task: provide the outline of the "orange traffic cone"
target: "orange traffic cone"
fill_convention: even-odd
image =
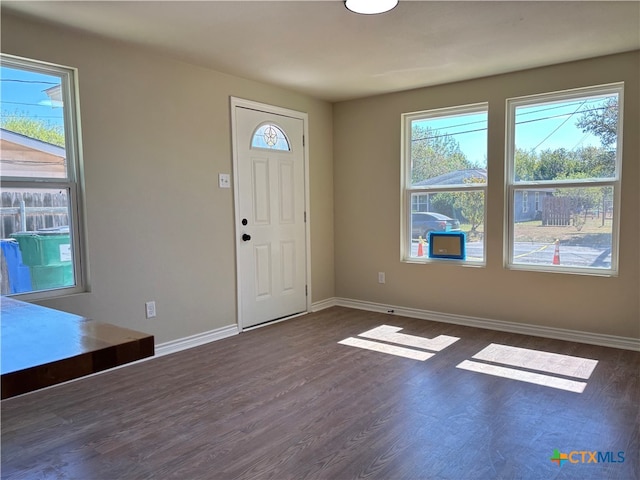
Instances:
[[[419,243],[418,247],[417,256],[420,257],[424,256],[423,245],[424,241],[420,235],[419,238]]]
[[[560,265],[559,245],[559,240],[556,240],[555,243],[555,250],[552,263],[554,265]]]

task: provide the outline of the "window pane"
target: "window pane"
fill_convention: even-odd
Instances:
[[[412,187],[419,187],[466,184],[470,178],[479,179],[486,184],[487,148],[487,111],[480,112],[457,114],[411,120],[410,158],[411,164],[411,177],[410,182]]]
[[[529,193],[528,199],[530,207],[527,213],[516,207],[514,213],[514,240],[512,256],[512,263],[536,265],[611,269],[613,208],[613,187],[577,187],[576,188],[516,189],[512,200],[516,206],[521,203],[525,193]],[[536,196],[539,210],[534,208]]]
[[[2,277],[2,294],[26,292],[73,286],[75,284],[73,266],[73,249],[69,226],[69,190],[31,188],[33,189],[2,189],[1,219],[2,251],[8,275]]]
[[[285,134],[278,126],[271,124],[265,124],[258,128],[255,132],[252,138],[252,148],[265,148],[275,150],[290,151],[290,147],[289,142]]]
[[[536,181],[548,181],[572,179],[606,179],[615,177],[618,121],[618,93],[605,95],[593,96],[515,107],[515,165],[514,172],[515,182]]]
[[[412,208],[410,225],[411,233],[411,257],[417,258],[428,255],[427,241],[429,232],[463,231],[466,235],[466,243],[467,261],[484,261],[484,201],[484,191],[455,191],[453,192],[429,193],[415,193],[411,195],[411,202]],[[423,243],[422,250],[420,246],[421,240]]]
[[[62,86],[62,77],[10,67],[0,66],[2,119],[0,126],[0,165],[2,176],[20,177],[67,178],[67,166],[66,162]]]

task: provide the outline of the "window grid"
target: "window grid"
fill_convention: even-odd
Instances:
[[[66,222],[69,236],[68,245],[49,244],[48,237],[42,237],[42,249],[48,249],[56,257],[51,267],[45,258],[42,264],[29,264],[31,289],[14,292],[13,288],[8,294],[16,293],[26,300],[44,298],[83,291],[86,283],[86,262],[83,257],[85,250],[85,243],[81,221],[83,216],[82,201],[82,185],[80,171],[80,151],[78,145],[79,137],[76,74],[75,69],[17,57],[1,53],[2,65],[7,75],[13,72],[22,72],[60,78],[59,87],[49,87],[52,108],[62,108],[62,128],[64,139],[64,146],[61,150],[64,157],[64,175],[54,175],[45,171],[12,176],[4,174],[2,178],[2,192],[16,191],[31,192],[37,195],[52,196],[66,192],[67,203]],[[15,135],[12,131],[3,129],[3,135],[23,138],[26,143],[46,145],[48,142],[23,134]],[[61,274],[59,264],[70,260],[72,264],[69,273]],[[28,220],[24,218],[28,208],[24,205],[20,207],[21,224],[24,228]],[[40,225],[42,221],[31,224],[39,226],[38,231],[43,232],[51,229],[47,223]],[[55,211],[58,215],[65,216],[63,207],[55,208],[49,207],[48,211]],[[3,155],[2,162],[11,162],[10,157]],[[38,119],[37,115],[25,115],[29,119]],[[3,103],[9,94],[5,92]],[[3,207],[3,217],[7,210]],[[64,277],[64,282],[57,280]]]
[[[467,265],[485,265],[485,243],[484,226],[486,215],[486,201],[488,180],[486,166],[488,104],[478,104],[411,113],[402,115],[403,146],[402,153],[402,186],[403,192],[401,231],[401,260],[408,262],[435,262],[442,261]],[[458,130],[451,134],[436,131],[432,138],[444,138],[461,134],[480,132],[483,136],[481,152],[484,157],[482,165],[470,165],[466,166],[467,174],[456,181],[449,178],[439,185],[430,180],[465,171],[465,168],[452,168],[442,173],[429,175],[425,178],[430,185],[420,185],[412,175],[414,165],[412,160],[413,122],[447,121],[452,120]],[[419,235],[414,225],[414,214],[418,212],[426,212],[425,208],[433,210],[430,197],[438,195],[455,196],[468,199],[463,203],[475,205],[475,210],[479,210],[481,221],[477,226],[471,221],[472,234],[477,236],[475,254],[467,247],[469,254],[465,260],[438,260],[428,258],[425,253],[426,244],[420,249],[419,244],[426,240],[423,235]],[[469,121],[463,117],[477,115],[482,119]],[[452,225],[452,231],[462,230],[461,226]],[[474,231],[480,226],[480,231]],[[418,140],[425,140],[419,136]]]
[[[510,269],[613,276],[617,275],[618,263],[619,216],[620,194],[620,182],[622,150],[623,93],[623,83],[577,89],[569,91],[507,99],[507,173],[506,177],[507,201],[506,236],[505,240],[504,261],[505,267]],[[598,178],[518,179],[516,173],[515,158],[516,142],[515,137],[516,113],[517,107],[530,106],[548,106],[573,100],[596,99],[613,96],[617,98],[618,113],[616,127],[614,172],[610,177]],[[518,255],[515,243],[515,233],[516,225],[515,216],[517,191],[524,193],[535,192],[536,213],[544,209],[544,202],[556,193],[572,191],[579,193],[602,189],[602,204],[595,207],[598,214],[602,216],[603,226],[606,219],[611,222],[610,265],[599,265],[595,262],[588,266],[563,265],[559,260],[559,241],[554,242],[554,255],[550,265],[538,264],[527,264],[517,261]],[[540,205],[541,190],[548,190],[547,195],[543,196],[543,205]],[[587,209],[581,208],[585,218],[589,215]],[[573,224],[578,230],[578,223]],[[610,195],[603,193],[611,191]],[[573,217],[577,217],[574,211]]]

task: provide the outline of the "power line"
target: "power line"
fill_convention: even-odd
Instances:
[[[589,131],[582,136],[582,137],[572,148],[571,150],[573,151],[574,150],[585,141],[588,136],[591,135]]]
[[[483,131],[487,131],[487,127],[484,128],[476,129],[459,132],[453,133],[446,133],[442,134],[423,137],[410,140],[413,142],[417,141],[428,140],[450,136],[461,135],[461,134],[472,133]]]
[[[38,103],[33,103],[17,102],[0,100],[0,102],[3,106],[4,104],[21,105],[28,106],[41,107],[54,108],[53,105],[45,105]]]
[[[574,115],[579,111],[586,102],[585,100],[571,115],[570,115],[557,127],[539,143],[531,150],[534,151],[548,139],[565,124]]]
[[[577,101],[556,106],[543,108],[536,110],[517,114],[518,117],[551,110],[555,110],[579,104],[584,105],[588,103],[598,102],[602,99],[589,99],[581,102]],[[571,114],[567,113],[543,117],[530,120],[522,120],[518,122],[515,122],[516,125],[562,117],[575,114],[575,112]],[[449,136],[468,133],[472,133],[478,131],[487,130],[485,129],[448,133],[436,136],[422,137],[411,141],[417,141],[432,138],[437,138],[449,135]],[[451,129],[464,126],[482,123],[486,123],[486,120],[480,120],[478,121],[461,123],[444,127],[447,129]],[[592,108],[583,110],[584,113],[606,109],[606,106]],[[416,120],[416,123],[421,122],[429,122],[431,119],[425,119],[421,120]]]
[[[28,80],[14,79],[0,78],[0,81],[5,82],[19,83],[32,84],[37,84],[56,85],[60,85],[60,82],[52,82],[44,81]]]
[[[567,117],[567,119],[560,126],[565,125],[563,124],[579,111],[575,111],[572,113],[566,113],[527,120],[523,120],[515,122],[515,125],[530,123],[558,118]],[[487,128],[480,129],[477,129],[451,133],[446,133],[412,139],[411,142],[440,138],[448,136],[452,136],[478,132],[487,130]],[[581,110],[580,113],[584,113],[606,109],[606,107],[596,107],[593,108]],[[471,123],[460,124],[447,127],[448,128],[456,128],[456,127],[481,122],[469,122]],[[586,102],[581,102],[581,106],[587,103]],[[557,129],[550,133],[553,134]],[[574,105],[579,102],[575,102]],[[567,105],[566,103],[563,107]]]
[[[555,110],[571,106],[576,105],[580,103],[588,103],[599,102],[604,99],[599,98],[597,99],[588,99],[581,102],[581,101],[566,103],[550,107],[542,108],[526,112],[519,113],[518,115],[529,115],[545,111]],[[517,107],[520,108],[526,108],[524,107]],[[606,108],[604,107],[597,107],[600,108]],[[614,98],[612,97],[606,97],[609,98]]]
[[[477,121],[461,123],[444,127],[445,128],[456,128],[458,127],[470,125],[483,123],[487,124],[487,120],[479,120]],[[416,120],[415,123],[426,122],[428,122],[432,120],[430,119],[423,119],[421,120]]]

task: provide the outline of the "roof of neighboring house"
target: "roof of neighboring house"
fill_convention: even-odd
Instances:
[[[450,172],[412,184],[412,186],[434,186],[457,185],[464,185],[466,180],[473,178],[480,178],[487,182],[487,170],[482,168],[474,168],[470,169],[458,170]],[[555,191],[555,187],[537,187],[529,190],[533,191],[551,192]]]
[[[0,129],[0,166],[3,176],[10,177],[36,177],[63,178],[67,177],[66,162],[66,153],[64,148],[24,135],[13,132],[6,129]]]
[[[59,157],[65,158],[66,156],[64,148],[30,137],[1,128],[0,129],[0,139],[9,142],[31,149],[39,151]]]
[[[415,183],[411,186],[449,185],[458,185],[465,184],[465,180],[468,180],[472,178],[479,178],[487,180],[487,169],[475,168],[473,169],[457,170]]]

